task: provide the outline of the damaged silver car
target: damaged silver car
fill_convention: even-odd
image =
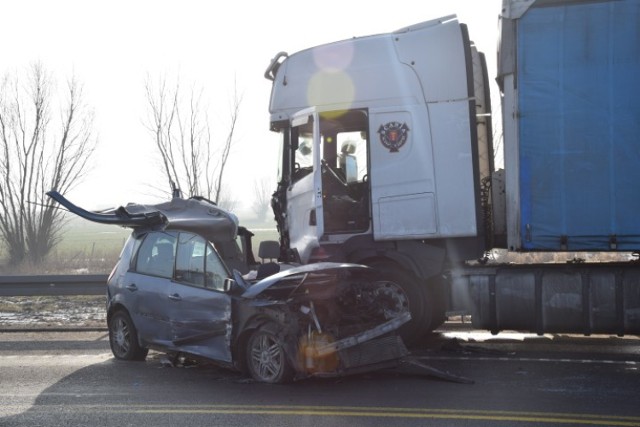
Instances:
[[[88,212],[71,203],[59,193],[52,191],[48,195],[73,213],[92,221],[129,227],[133,230],[108,280],[107,293],[107,316],[111,349],[116,358],[126,360],[144,360],[150,348],[205,358],[251,375],[257,382],[278,383],[313,376],[338,376],[396,366],[408,352],[397,330],[410,319],[406,298],[393,283],[378,280],[374,270],[355,264],[323,263],[299,266],[254,263],[249,239],[238,245],[238,235],[251,237],[251,233],[239,227],[235,216],[203,198],[182,199],[176,196],[169,202],[151,206],[134,204],[101,213]],[[265,269],[273,273],[262,279]]]

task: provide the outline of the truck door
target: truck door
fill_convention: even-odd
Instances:
[[[312,250],[319,246],[319,239],[324,232],[324,223],[322,205],[322,184],[320,172],[320,133],[318,127],[317,113],[307,111],[294,116],[291,122],[291,182],[287,189],[286,216],[287,226],[291,247],[297,250],[302,262],[306,262]]]
[[[297,249],[302,262],[307,262],[313,249],[320,246],[320,239],[329,239],[333,235],[350,235],[367,232],[370,227],[370,194],[368,178],[368,115],[366,110],[344,110],[319,112],[314,109],[309,109],[294,116],[291,123],[291,183],[287,191],[287,222],[291,247]]]
[[[410,239],[434,237],[438,231],[438,220],[436,210],[436,204],[433,153],[430,130],[426,111],[416,111],[380,109],[371,111],[371,157],[370,175],[372,202],[372,217],[374,236],[376,240]],[[411,119],[416,116],[426,118],[417,122]]]

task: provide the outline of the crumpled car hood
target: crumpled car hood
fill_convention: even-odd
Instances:
[[[290,279],[296,276],[300,276],[311,273],[319,273],[334,274],[341,271],[356,270],[367,272],[374,272],[371,268],[363,265],[346,263],[322,262],[300,266],[285,270],[265,278],[251,285],[241,296],[248,299],[255,298],[261,294],[266,290],[286,279]]]

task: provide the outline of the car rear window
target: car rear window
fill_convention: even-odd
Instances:
[[[167,278],[172,278],[175,261],[176,245],[176,236],[172,233],[149,233],[142,243],[138,252],[135,269],[138,273]]]

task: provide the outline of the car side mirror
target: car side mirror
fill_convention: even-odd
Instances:
[[[230,281],[229,288],[234,290],[238,289],[243,292],[249,288],[249,284],[245,281],[241,274],[238,270],[234,269],[232,273],[233,279],[230,278],[226,280]],[[226,289],[227,284],[225,280],[224,285]]]
[[[227,293],[231,291],[236,284],[236,282],[234,279],[230,278],[226,278],[223,283],[223,292]]]

